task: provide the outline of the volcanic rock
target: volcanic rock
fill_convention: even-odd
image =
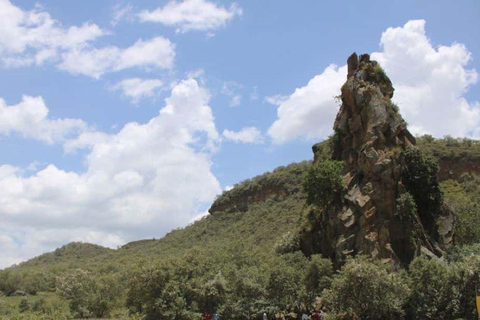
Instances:
[[[302,250],[307,254],[320,253],[326,257],[332,258],[337,266],[341,265],[347,257],[362,254],[381,259],[397,268],[405,266],[416,256],[424,253],[434,257],[441,257],[444,249],[453,239],[453,231],[454,217],[446,205],[442,205],[441,212],[436,212],[434,220],[425,218],[426,212],[419,212],[414,206],[412,216],[407,220],[399,214],[399,199],[403,199],[408,191],[402,180],[402,172],[401,153],[409,148],[415,148],[416,141],[408,129],[396,106],[391,101],[394,91],[391,81],[377,62],[371,60],[369,55],[365,54],[359,57],[354,53],[347,59],[348,71],[347,80],[340,90],[342,103],[335,120],[332,159],[344,161],[343,191],[332,202],[321,208],[316,207],[311,214],[316,217],[316,224],[313,229],[303,233],[301,243]]]

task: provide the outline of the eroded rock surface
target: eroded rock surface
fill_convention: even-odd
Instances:
[[[399,208],[399,200],[407,191],[402,181],[402,166],[400,162],[400,155],[402,151],[415,146],[415,139],[407,129],[407,125],[391,100],[395,91],[391,82],[377,62],[370,60],[370,56],[366,54],[359,57],[354,53],[348,58],[348,74],[346,83],[341,88],[342,103],[334,124],[334,147],[332,159],[345,161],[345,173],[343,177],[343,190],[339,198],[323,208],[316,208],[317,225],[306,234],[302,234],[302,249],[307,253],[320,253],[331,258],[340,266],[348,255],[366,254],[381,259],[399,268],[407,264],[416,256],[423,252],[433,256],[441,256],[444,248],[452,241],[454,220],[451,212],[444,205],[434,220],[427,219],[414,208],[412,216],[404,217],[400,213],[408,209]]]

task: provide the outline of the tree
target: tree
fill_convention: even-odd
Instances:
[[[337,193],[341,190],[342,186],[341,178],[343,167],[343,162],[341,161],[326,160],[320,163],[314,163],[308,168],[303,180],[303,187],[307,195],[307,203],[322,206],[331,201]]]
[[[413,197],[419,213],[422,222],[428,226],[433,226],[432,221],[439,215],[441,205],[443,202],[443,194],[440,189],[437,175],[438,169],[438,164],[434,158],[423,154],[416,148],[411,147],[401,153],[402,169],[402,181],[408,191]]]
[[[305,273],[303,279],[304,291],[305,289],[304,296],[305,295],[304,299],[307,304],[310,305],[314,302],[316,297],[320,297],[323,290],[329,288],[331,283],[333,271],[333,266],[331,260],[322,258],[321,255],[312,255],[307,265]]]
[[[96,278],[89,272],[77,268],[76,271],[63,277],[58,279],[57,288],[57,292],[64,298],[69,301],[69,307],[74,316],[80,318],[103,317],[113,308],[115,300],[119,290],[117,283],[114,278]]]
[[[403,276],[398,273],[388,273],[386,267],[377,261],[373,262],[369,261],[364,258],[356,257],[358,258],[348,260],[337,276],[334,277],[330,290],[325,290],[322,296],[333,311],[337,313],[342,319],[350,319],[355,316],[361,319],[370,319],[374,320],[387,319],[402,319],[404,314],[403,307],[408,299],[410,292]]]

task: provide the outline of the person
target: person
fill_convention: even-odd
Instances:
[[[305,312],[304,314],[303,312],[302,317],[301,319],[304,320],[308,320],[308,316]]]
[[[263,316],[263,320],[268,320],[267,315],[264,311]]]
[[[219,320],[218,314],[216,312],[213,317],[213,320]]]
[[[205,318],[205,320],[211,320],[211,315],[208,313],[206,313]]]
[[[319,314],[315,309],[312,313],[312,320],[320,320],[321,318]]]

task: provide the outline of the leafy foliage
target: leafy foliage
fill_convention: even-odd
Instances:
[[[475,319],[474,285],[479,282],[480,270],[480,255],[466,257],[460,262],[448,265],[442,261],[433,260],[429,260],[423,257],[419,257],[412,262],[410,266],[410,275],[412,282],[412,294],[410,297],[407,310],[409,314],[409,319],[456,319],[460,318],[469,319]]]
[[[307,170],[303,180],[303,187],[307,195],[307,204],[314,204],[320,206],[324,205],[333,199],[333,198],[342,188],[341,176],[343,167],[343,161],[326,160],[322,162],[312,164]]]
[[[70,310],[76,317],[81,318],[103,317],[111,311],[114,305],[115,300],[119,293],[115,280],[110,277],[97,278],[90,273],[77,268],[77,270],[62,278],[58,278],[57,290],[62,297],[69,301]]]
[[[398,319],[402,318],[404,313],[403,306],[406,304],[410,291],[403,275],[398,273],[389,273],[386,268],[378,262],[371,262],[361,258],[348,260],[338,276],[333,279],[330,290],[325,291],[324,297],[332,310],[344,319],[351,319],[355,317],[362,319]]]
[[[478,243],[480,243],[480,177],[474,175],[466,174],[462,176],[462,181],[447,180],[441,183],[441,187],[445,195],[445,199],[446,201],[456,214],[456,220],[455,239],[457,244],[462,245],[468,245]]]
[[[427,155],[432,156],[438,159],[446,160],[475,161],[480,161],[480,140],[477,140],[465,138],[454,138],[450,136],[446,136],[442,139],[437,139],[430,135],[424,135],[416,139],[418,148],[423,151]]]
[[[150,239],[133,242],[115,250],[82,243],[73,243],[14,267],[0,271],[0,290],[8,295],[20,289],[30,295],[24,297],[0,297],[0,319],[67,319],[73,316],[93,316],[99,310],[108,309],[112,318],[127,319],[127,305],[132,319],[199,319],[204,312],[218,312],[226,319],[257,319],[266,311],[271,317],[274,313],[303,312],[323,302],[330,319],[352,319],[354,315],[361,319],[416,319],[457,319],[475,319],[474,284],[479,282],[480,228],[477,206],[480,200],[480,179],[468,174],[458,181],[445,181],[440,185],[446,200],[457,214],[456,245],[449,249],[449,260],[445,262],[416,258],[407,272],[393,272],[382,265],[359,257],[351,260],[337,273],[333,272],[331,261],[316,255],[305,257],[298,249],[298,232],[310,213],[305,203],[311,190],[317,205],[329,200],[340,189],[341,164],[328,160],[332,145],[327,141],[320,144],[318,165],[304,162],[287,166],[243,182],[217,199],[218,204],[227,204],[246,199],[249,205],[242,210],[217,211],[185,228],[174,230],[160,240]],[[434,171],[433,162],[425,154],[404,154],[405,163],[410,162],[409,172],[412,183],[407,188],[409,192],[397,200],[398,218],[410,224],[415,207],[424,212],[436,200],[435,193],[440,190],[430,173]],[[467,152],[466,157],[475,159],[477,143],[471,143],[471,154],[465,142],[454,139],[439,156],[450,157],[449,149],[455,150],[454,156]],[[429,156],[436,149],[420,138],[420,146]],[[19,314],[19,304],[26,298],[29,309]],[[86,310],[84,315],[71,308],[73,299],[77,299],[79,310]],[[57,277],[61,279],[58,283],[58,290],[68,301],[54,294]],[[447,146],[445,140],[433,140],[435,146]],[[76,276],[72,270],[83,269],[84,276]],[[60,286],[69,282],[72,289],[64,290]],[[429,203],[418,204],[420,195],[429,199],[420,199]],[[111,293],[99,299],[92,298]],[[306,182],[310,173],[311,183]],[[318,194],[319,189],[325,197]]]
[[[438,179],[437,177],[438,167],[436,160],[429,156],[424,155],[422,152],[415,148],[409,148],[401,153],[401,160],[403,165],[402,172],[402,181],[408,191],[413,197],[421,218],[426,220],[436,217],[440,212],[440,208],[443,201],[443,195],[440,189]]]

